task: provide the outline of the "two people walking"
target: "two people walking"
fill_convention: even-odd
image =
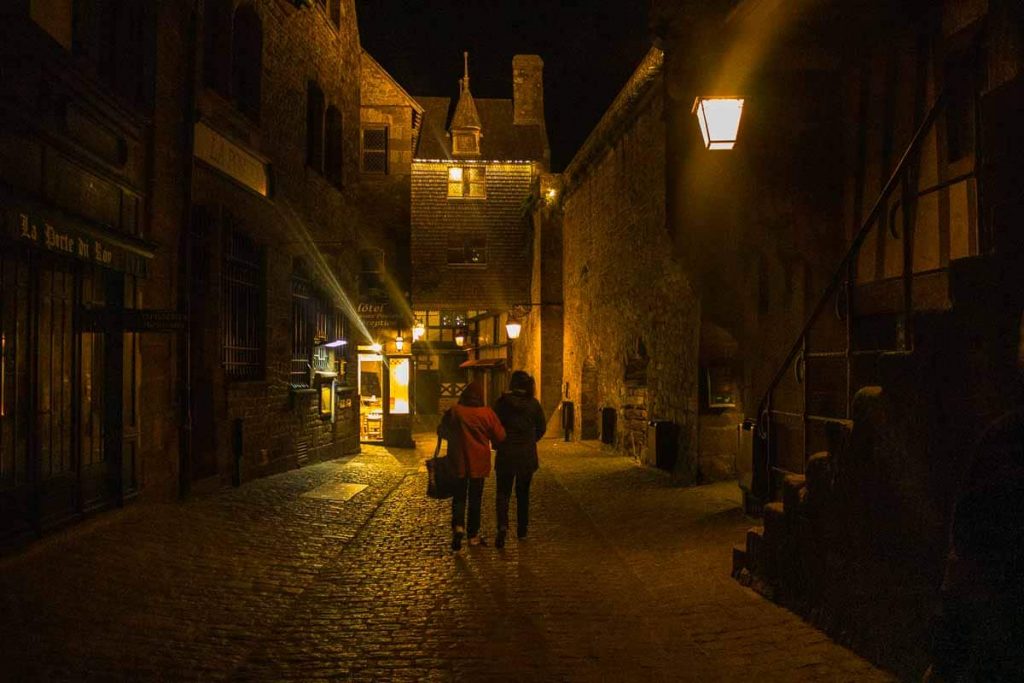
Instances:
[[[493,410],[485,405],[481,386],[474,382],[467,386],[461,394],[458,404],[445,413],[438,428],[438,436],[448,440],[450,457],[457,464],[459,480],[452,501],[452,551],[460,551],[464,537],[472,545],[487,545],[480,533],[482,495],[485,481],[491,470],[491,443],[496,446],[495,468],[497,475],[496,513],[498,526],[495,544],[498,548],[504,547],[509,525],[509,509],[511,494],[515,490],[517,501],[517,535],[521,539],[527,536],[529,515],[529,489],[533,474],[538,468],[536,443],[544,433],[545,421],[540,403],[536,399],[533,379],[525,371],[514,371],[510,378],[509,391],[497,401]]]

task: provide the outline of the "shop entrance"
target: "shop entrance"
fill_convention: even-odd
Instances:
[[[121,489],[120,458],[121,413],[122,335],[76,329],[79,307],[101,305],[114,292],[123,297],[123,280],[111,273],[39,254],[12,250],[0,256],[0,543],[7,543],[58,525],[80,513],[116,502]]]
[[[384,356],[368,347],[360,347],[358,353],[358,388],[360,407],[360,441],[371,443],[382,443],[384,436],[384,413],[385,387]]]

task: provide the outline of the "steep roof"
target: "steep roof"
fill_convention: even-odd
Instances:
[[[513,103],[511,99],[478,98],[475,102],[482,130],[480,159],[508,161],[518,160],[546,162],[548,157],[548,147],[545,133],[541,125],[514,125],[513,120]],[[451,142],[448,132],[452,98],[442,97],[415,97],[425,110],[423,125],[418,148],[413,156],[417,159],[452,159]]]
[[[383,66],[364,49],[361,53],[361,82],[363,86],[360,91],[362,105],[393,105],[399,102],[406,104],[421,114],[423,110],[422,106],[386,71]],[[370,78],[374,78],[379,87],[369,88],[364,85],[369,82]]]

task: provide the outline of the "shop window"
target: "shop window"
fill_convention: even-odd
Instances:
[[[482,166],[453,166],[448,168],[448,198],[486,199],[486,169]]]
[[[333,105],[327,108],[325,116],[325,140],[324,163],[324,175],[334,186],[341,187],[343,183],[343,120],[341,112]]]
[[[310,317],[312,305],[311,296],[312,290],[310,281],[299,266],[293,273],[291,279],[292,307],[292,330],[291,359],[289,375],[289,384],[293,387],[309,387],[311,376],[311,324]]]
[[[231,68],[231,93],[239,110],[254,121],[258,121],[260,112],[261,100],[262,46],[262,30],[260,20],[252,4],[244,4],[237,9],[234,16],[231,38],[232,51]]]
[[[369,127],[362,130],[361,166],[363,173],[378,174],[387,174],[387,152],[388,131],[387,127]]]
[[[262,378],[263,373],[263,358],[265,331],[263,321],[263,268],[261,251],[250,238],[234,230],[228,230],[225,245],[222,281],[222,294],[223,308],[222,315],[223,363],[227,377],[234,380],[250,380]]]
[[[468,266],[487,265],[487,242],[486,235],[450,235],[447,244],[447,262],[449,266]]]

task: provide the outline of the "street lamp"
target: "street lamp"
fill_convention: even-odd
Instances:
[[[398,352],[402,352],[404,345],[404,339],[402,335],[398,335],[395,340],[395,347]]]
[[[465,327],[460,327],[455,330],[454,340],[457,346],[461,347],[465,344],[467,336],[467,331]]]
[[[505,325],[508,338],[512,340],[518,339],[520,335],[522,326],[518,320],[511,318],[509,318]]]
[[[728,97],[697,97],[693,106],[693,112],[697,117],[706,149],[711,150],[731,150],[735,145],[744,102],[744,98]]]

